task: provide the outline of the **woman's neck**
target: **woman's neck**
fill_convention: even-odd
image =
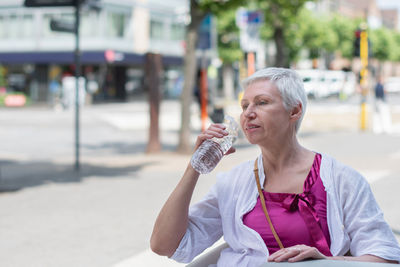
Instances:
[[[290,166],[294,166],[303,159],[306,158],[306,155],[311,152],[303,147],[299,144],[295,136],[287,141],[288,139],[282,142],[278,142],[271,146],[267,147],[261,147],[261,149],[263,160],[264,170],[275,172],[280,172],[286,167]]]

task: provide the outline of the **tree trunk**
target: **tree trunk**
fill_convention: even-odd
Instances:
[[[145,83],[147,88],[149,100],[150,116],[149,139],[146,152],[149,153],[155,153],[161,151],[161,146],[159,138],[159,115],[161,95],[160,86],[160,80],[162,68],[162,62],[160,54],[146,53],[145,74]]]
[[[284,31],[282,27],[276,27],[274,33],[274,38],[276,49],[275,67],[289,67],[288,49],[287,48],[285,42],[284,35]]]
[[[190,15],[191,13],[191,23],[187,26],[186,41],[186,49],[184,57],[184,82],[183,89],[181,97],[181,127],[179,137],[179,143],[177,151],[181,153],[192,153],[192,146],[190,142],[190,122],[191,112],[190,108],[192,101],[194,83],[196,78],[197,63],[196,56],[196,47],[198,36],[197,30],[199,25],[201,21],[205,15],[200,9],[196,1],[195,0],[191,0]]]
[[[224,64],[223,67],[223,88],[224,96],[225,100],[230,101],[234,100],[235,96],[234,91],[234,70],[232,64]]]

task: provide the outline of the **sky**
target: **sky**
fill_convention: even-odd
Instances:
[[[377,3],[379,7],[384,8],[391,8],[395,7],[396,8],[400,11],[400,0],[377,0]]]

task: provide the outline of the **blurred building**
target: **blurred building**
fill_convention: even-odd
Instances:
[[[125,100],[143,90],[143,66],[145,54],[149,52],[160,53],[163,59],[163,65],[165,72],[165,86],[169,86],[177,81],[183,62],[185,23],[187,17],[188,3],[184,0],[99,0],[96,8],[82,7],[81,15],[80,40],[82,68],[82,73],[90,87],[94,101]],[[50,27],[50,20],[57,19],[74,23],[74,7],[53,7],[27,8],[23,6],[24,0],[1,0],[0,5],[0,76],[6,77],[4,86],[9,90],[25,92],[33,101],[45,102],[49,100],[53,91],[57,89],[56,83],[61,84],[63,77],[74,75],[74,57],[75,39],[74,34],[52,31]]]
[[[397,9],[383,9],[382,11],[381,9],[382,18],[382,22],[384,26],[390,29],[394,29],[398,30],[399,20],[398,13]]]
[[[384,26],[390,29],[398,29],[398,13],[396,9],[380,9],[377,3],[377,0],[319,0],[315,5],[315,10],[318,12],[326,12],[328,13],[335,12],[347,17],[354,18],[365,18],[370,28],[378,28]]]

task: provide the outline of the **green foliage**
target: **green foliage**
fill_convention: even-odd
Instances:
[[[0,87],[6,87],[7,85],[6,75],[6,71],[5,67],[4,67],[0,65]]]
[[[236,10],[231,9],[223,13],[220,13],[217,17],[218,44],[218,50],[219,56],[223,62],[229,64],[235,62],[243,58],[243,53],[240,48],[239,30],[236,24]]]
[[[276,47],[282,51],[287,51],[287,55],[282,54],[282,57],[289,57],[287,58],[282,58],[280,62],[287,62],[285,65],[289,62],[296,60],[303,44],[302,41],[301,25],[303,22],[300,18],[300,14],[307,0],[271,0],[267,1],[263,0],[258,0],[257,5],[259,9],[264,11],[264,24],[261,30],[260,36],[265,40],[269,40],[274,39]]]
[[[306,47],[309,51],[309,57],[313,59],[319,57],[319,52],[323,47],[326,28],[323,21],[318,21],[318,19],[312,15],[310,11],[306,10],[303,10],[300,17],[302,22],[300,29],[302,41],[305,49]]]
[[[287,47],[289,52],[288,53],[289,60],[290,62],[297,61],[299,58],[300,51],[302,50],[303,46],[302,39],[302,35],[299,24],[292,24],[287,30],[285,33],[285,38]]]
[[[236,8],[244,2],[240,0],[193,0],[190,2],[194,2],[193,1],[198,3],[200,9],[205,13],[212,13],[213,15],[217,15],[217,16],[225,12]]]
[[[341,55],[345,58],[351,59],[353,56],[353,51],[354,33],[361,22],[357,19],[351,19],[338,14],[334,14],[330,19],[327,26],[336,34],[338,42],[335,50],[340,52]]]
[[[298,15],[305,3],[310,0],[271,0],[267,1],[263,0],[259,0],[258,3],[259,8],[264,11],[265,19],[265,24],[269,25],[273,25],[274,28],[278,27],[282,27],[289,26],[293,23],[300,22],[297,21]]]
[[[371,39],[372,47],[373,57],[381,61],[390,60],[395,60],[397,56],[396,54],[398,49],[398,45],[396,48],[396,42],[393,36],[393,32],[385,28],[380,28],[375,30],[371,30],[369,33],[370,41]]]
[[[342,57],[350,59],[353,57],[353,50],[354,34],[362,20],[361,18],[355,19],[348,18],[339,14],[334,14],[327,16],[322,16],[314,14],[303,6],[306,0],[254,0],[247,3],[247,8],[251,10],[262,10],[264,13],[264,23],[260,29],[260,39],[270,41],[274,40],[274,34],[277,28],[283,29],[284,43],[290,62],[297,61],[301,50],[308,49],[310,58],[318,58],[322,51],[330,53],[339,52]],[[205,5],[213,6],[212,10],[218,14],[218,40],[219,52],[221,59],[225,62],[230,63],[241,59],[243,55],[240,50],[239,35],[239,30],[236,25],[235,20],[236,9],[225,10],[219,6],[218,13],[215,8],[223,2],[229,2],[237,5],[236,1],[226,1],[204,0],[201,3]],[[373,30],[369,30],[369,36],[372,46],[373,57],[382,60],[400,61],[400,33],[383,28]]]
[[[398,62],[400,61],[400,33],[398,32],[393,32],[393,36],[395,48],[393,52],[393,56],[392,57],[393,61]]]

